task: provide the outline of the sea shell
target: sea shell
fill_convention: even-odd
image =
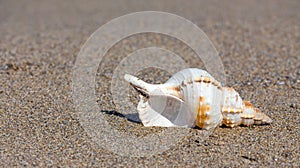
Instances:
[[[224,87],[207,72],[203,70],[194,68],[188,68],[190,69],[185,69],[175,74],[164,84],[149,84],[131,75],[126,74],[125,78],[140,94],[140,100],[137,107],[140,119],[144,126],[178,127],[192,127],[197,126],[204,129],[209,129],[223,124],[224,125],[230,127],[241,125],[249,126],[254,124],[258,125],[271,123],[272,121],[269,117],[256,108],[248,101],[243,101],[238,93],[232,88],[228,87]]]

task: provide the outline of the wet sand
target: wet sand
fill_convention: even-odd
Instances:
[[[133,1],[112,2],[108,1],[62,1],[32,1],[23,2],[13,1],[0,1],[0,94],[1,138],[0,153],[2,166],[7,167],[37,166],[110,167],[180,166],[199,167],[300,167],[299,141],[300,95],[300,3],[296,1],[243,1],[218,1],[186,3],[182,1],[147,2]],[[219,127],[207,138],[201,137],[202,130],[193,129],[173,147],[163,152],[152,156],[136,157],[123,157],[97,145],[79,122],[72,98],[72,72],[79,50],[87,39],[98,27],[116,17],[129,13],[144,10],[159,10],[177,14],[194,22],[205,32],[215,46],[222,60],[226,75],[226,85],[234,87],[244,99],[249,100],[274,120],[272,125],[228,128]],[[97,102],[111,126],[132,136],[140,137],[168,130],[160,128],[144,128],[141,124],[128,121],[114,105],[109,89],[112,74],[119,61],[134,50],[151,45],[159,46],[172,50],[185,56],[187,62],[194,67],[200,67],[204,64],[199,60],[194,60],[193,52],[174,39],[154,34],[147,34],[128,38],[118,43],[108,52],[98,70],[96,90]],[[149,82],[163,82],[170,76],[164,72],[156,69],[148,69],[139,74]],[[132,90],[131,101],[137,103],[137,97]]]

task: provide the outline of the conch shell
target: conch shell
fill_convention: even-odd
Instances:
[[[229,127],[241,125],[249,126],[254,124],[258,125],[269,124],[273,121],[269,117],[256,108],[248,101],[243,101],[238,93],[232,88],[228,87],[224,87],[207,72],[203,70],[194,68],[188,68],[190,69],[185,69],[175,74],[164,84],[149,84],[136,77],[126,74],[125,78],[130,84],[136,90],[140,93],[140,100],[137,107],[140,119],[144,126],[178,127],[191,127],[198,126],[199,128],[208,129],[213,128],[222,124]]]

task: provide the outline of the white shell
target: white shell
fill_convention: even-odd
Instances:
[[[247,101],[242,101],[238,93],[232,88],[224,87],[217,81],[206,71],[194,68],[188,68],[190,69],[185,69],[175,74],[164,84],[149,84],[131,75],[125,75],[125,79],[140,93],[140,101],[137,108],[140,118],[144,126],[178,127],[194,127],[195,125],[201,128],[208,129],[213,128],[219,125],[223,124],[229,127],[233,127],[241,124],[243,125],[262,124],[271,123],[271,119],[257,109],[253,107],[251,103]]]

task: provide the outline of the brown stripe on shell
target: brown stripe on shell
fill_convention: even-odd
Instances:
[[[202,82],[202,78],[201,80],[202,77],[197,77],[193,80],[197,83],[198,83]]]
[[[229,120],[225,118],[223,120],[224,123],[229,124],[235,124],[235,121]]]
[[[174,91],[179,92],[180,91],[180,87],[178,86],[176,86],[172,88]]]
[[[223,91],[223,88],[221,84],[217,81],[213,81],[213,85],[215,85],[219,90]]]
[[[236,122],[233,120],[229,120],[225,118],[223,120],[223,124],[227,126],[228,127],[234,127],[240,125],[241,121],[237,122]]]
[[[206,77],[204,77],[203,82],[206,83],[210,83],[211,82],[210,78]]]
[[[175,96],[181,99],[183,98],[182,94],[180,92],[180,86],[174,86],[166,88],[173,91],[170,93],[170,94]]]
[[[246,119],[253,119],[254,117],[254,115],[244,114],[241,116],[241,118]]]
[[[219,82],[214,80],[212,81],[209,77],[205,77],[201,76],[200,77],[196,77],[194,80],[194,82],[199,83],[203,82],[206,83],[212,83],[213,86],[217,87],[217,89],[222,91],[223,89],[223,88]]]
[[[253,106],[251,102],[249,101],[243,101],[244,104],[246,108],[253,108]]]
[[[217,81],[213,81],[212,84],[217,87],[219,86],[219,83]]]
[[[205,97],[201,96],[199,98],[199,102],[198,106],[197,115],[196,125],[200,128],[203,128],[207,120],[211,119],[210,118],[206,113],[210,111],[211,109],[209,105],[206,105],[205,101]]]
[[[181,84],[182,87],[186,87],[185,86],[193,83],[193,80],[190,78],[186,78],[188,79],[183,80]]]
[[[226,85],[225,89],[226,88],[228,92],[234,92],[234,89],[231,87],[227,87]]]
[[[232,113],[242,113],[243,112],[242,109],[237,109],[229,108],[225,108],[221,110],[223,111],[221,112]]]
[[[214,80],[212,81],[209,77],[205,77],[201,76],[199,77],[197,77],[193,79],[189,78],[184,80],[183,82],[182,80],[180,87],[185,87],[190,84],[193,84],[194,82],[199,83],[203,82],[204,83],[210,84],[210,82],[213,86],[217,87],[218,90],[223,91],[223,88],[219,82]]]

